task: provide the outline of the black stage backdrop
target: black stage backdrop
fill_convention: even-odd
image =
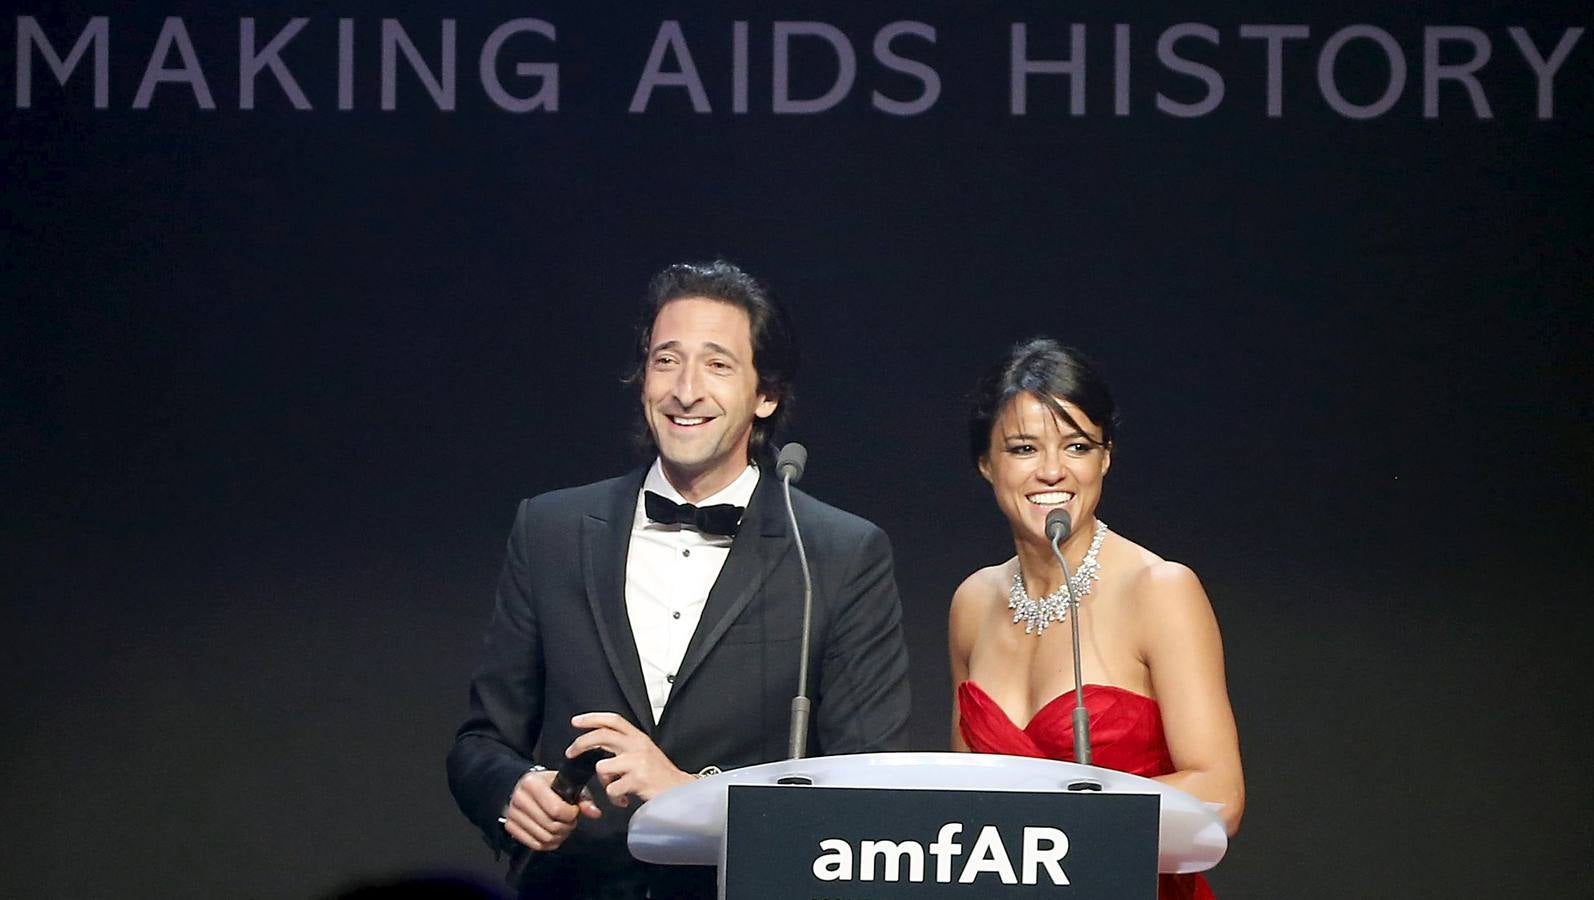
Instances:
[[[977,372],[1016,338],[1050,332],[1097,355],[1117,391],[1126,421],[1101,514],[1122,533],[1202,574],[1222,624],[1251,797],[1243,830],[1212,879],[1221,897],[1575,896],[1590,879],[1590,543],[1593,40],[1586,3],[1145,4],[703,3],[158,3],[31,3],[0,17],[0,291],[4,304],[3,894],[8,896],[306,897],[402,871],[498,871],[448,796],[442,772],[517,499],[621,471],[633,399],[620,387],[635,304],[650,273],[670,261],[726,255],[768,280],[794,308],[807,355],[793,431],[813,452],[805,489],[878,522],[893,537],[913,656],[916,746],[944,748],[949,710],[944,607],[962,576],[1009,553],[1009,536],[963,449],[964,398]]]

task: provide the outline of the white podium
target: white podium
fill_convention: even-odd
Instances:
[[[1048,792],[1063,792],[1080,783],[1094,785],[1104,793],[1151,794],[1159,796],[1157,871],[1164,873],[1191,873],[1207,870],[1221,860],[1227,848],[1227,831],[1211,806],[1184,792],[1147,778],[1113,770],[1052,760],[990,754],[942,752],[861,754],[783,761],[728,771],[666,792],[640,807],[631,820],[628,841],[632,855],[643,861],[662,864],[719,865],[722,851],[728,788],[732,784],[777,785],[795,777],[821,787]]]

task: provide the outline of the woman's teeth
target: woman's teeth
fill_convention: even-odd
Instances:
[[[1074,497],[1073,492],[1059,491],[1051,491],[1025,495],[1030,502],[1037,505],[1056,505],[1066,503]]]

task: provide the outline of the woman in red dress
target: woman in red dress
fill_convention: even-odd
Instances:
[[[980,384],[970,422],[970,453],[1012,529],[1015,557],[972,573],[954,593],[949,619],[950,658],[955,692],[951,743],[957,749],[1072,760],[1073,657],[1063,570],[1052,553],[1043,525],[1049,512],[1064,509],[1073,527],[1062,546],[1079,596],[1080,654],[1095,764],[1155,779],[1221,805],[1220,815],[1230,835],[1236,833],[1244,807],[1244,788],[1236,728],[1226,689],[1220,633],[1209,601],[1196,575],[1186,566],[1162,558],[1111,530],[1096,515],[1105,476],[1110,468],[1117,415],[1110,393],[1090,360],[1048,338],[1022,343]],[[1164,875],[1159,882],[1159,899],[1213,896],[1203,877]]]

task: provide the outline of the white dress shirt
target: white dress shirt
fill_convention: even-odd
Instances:
[[[687,502],[666,478],[657,459],[647,474],[637,502],[627,556],[625,595],[629,621],[640,659],[655,724],[661,719],[688,644],[698,624],[709,593],[719,575],[730,550],[732,537],[704,534],[686,526],[654,523],[647,518],[643,493],[650,491],[677,503]],[[751,465],[727,487],[695,504],[700,507],[724,504],[746,507],[759,480],[759,470]]]

